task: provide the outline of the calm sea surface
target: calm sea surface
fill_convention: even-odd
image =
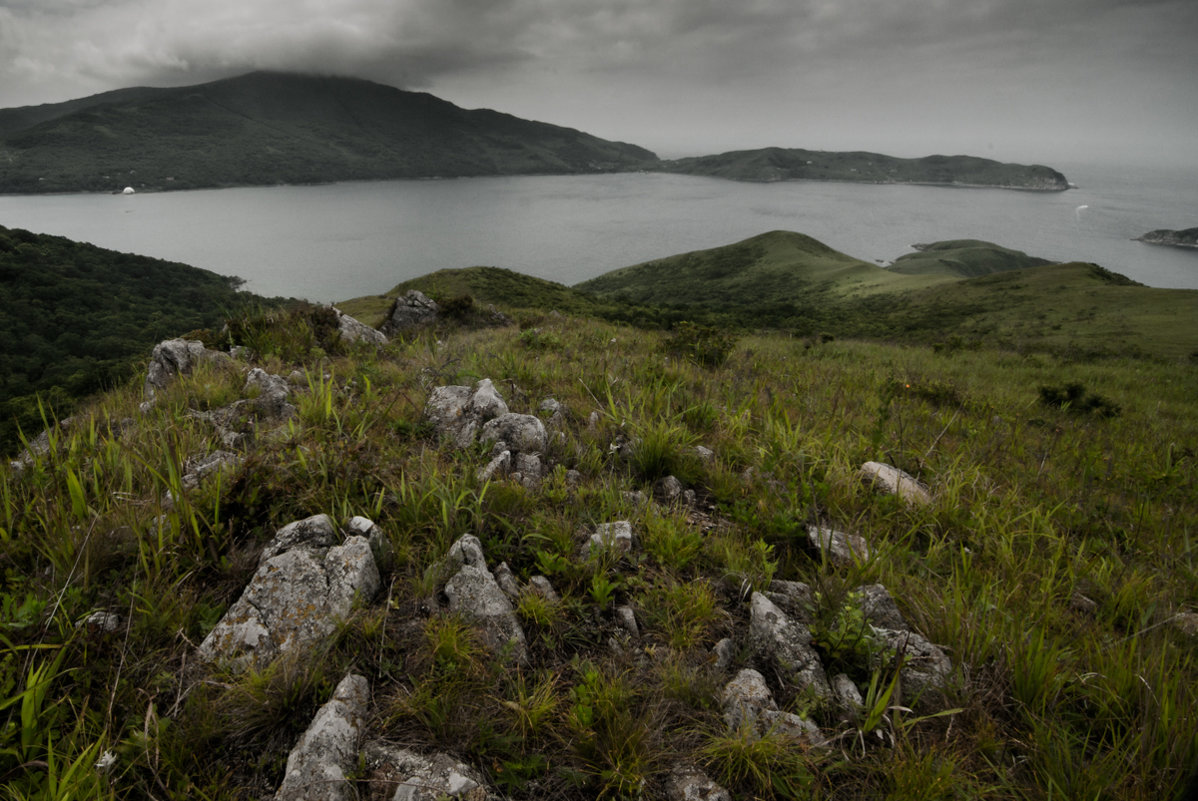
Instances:
[[[492,178],[351,183],[320,186],[253,188],[129,195],[0,196],[0,224],[91,242],[109,248],[178,261],[248,280],[246,288],[261,294],[295,296],[325,302],[384,292],[401,281],[441,268],[494,265],[572,285],[612,269],[681,252],[720,246],[773,229],[797,230],[860,259],[884,264],[909,251],[912,243],[959,238],[983,239],[1049,259],[1095,262],[1150,286],[1198,289],[1198,250],[1164,248],[1130,241],[1147,230],[1198,226],[1198,169],[1163,171],[1057,164],[1078,188],[1061,193],[828,183],[743,184],[712,179],[656,174]]]

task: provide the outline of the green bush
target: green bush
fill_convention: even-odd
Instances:
[[[666,351],[680,358],[684,358],[705,367],[715,368],[724,365],[736,344],[736,338],[729,333],[713,326],[703,325],[683,321],[676,324],[672,333],[665,343]]]

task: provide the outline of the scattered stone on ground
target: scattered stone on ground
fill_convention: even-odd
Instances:
[[[804,741],[811,745],[822,745],[825,741],[816,725],[792,713],[780,711],[762,674],[754,668],[744,668],[724,688],[721,700],[724,722],[730,730],[735,732],[749,730],[757,736],[774,733]]]
[[[436,303],[421,292],[413,289],[398,298],[387,319],[379,329],[384,336],[391,337],[400,332],[414,328],[428,325],[438,320],[439,308]]]
[[[348,537],[342,545],[330,545],[339,537],[330,519],[324,514],[286,525],[265,548],[257,571],[240,597],[199,646],[198,655],[204,662],[226,662],[237,668],[265,664],[285,653],[301,658],[320,646],[336,629],[338,622],[348,616],[356,599],[368,603],[380,588],[380,576],[367,538],[355,535]]]
[[[234,469],[240,465],[243,460],[237,454],[223,450],[218,450],[201,457],[193,457],[186,460],[184,466],[184,471],[181,481],[183,489],[194,490],[209,476],[226,469]]]
[[[307,729],[289,755],[283,781],[275,794],[275,801],[357,801],[357,792],[347,776],[357,768],[361,732],[368,713],[370,690],[367,678],[350,673],[338,684],[331,699],[321,707]]]
[[[827,527],[813,525],[808,527],[808,540],[812,548],[818,552],[825,554],[830,563],[840,566],[847,566],[868,561],[870,557],[870,553],[867,541],[859,535],[843,532]]]
[[[870,461],[862,465],[858,474],[864,482],[877,490],[886,494],[896,495],[909,504],[916,506],[924,506],[932,502],[932,497],[928,488],[911,475],[895,467],[878,462]]]
[[[710,779],[701,769],[694,765],[688,764],[675,767],[671,772],[667,782],[667,801],[733,801],[728,791]]]
[[[387,337],[380,331],[365,324],[336,308],[332,307],[333,312],[337,315],[338,326],[342,340],[349,342],[364,342],[380,346],[387,343]]]
[[[800,693],[809,693],[817,699],[827,699],[832,693],[820,659],[811,644],[812,638],[809,629],[794,620],[762,593],[754,592],[750,600],[749,641],[754,653],[775,673]]]
[[[597,525],[594,532],[590,534],[581,549],[581,555],[585,558],[593,554],[605,551],[610,551],[618,555],[628,554],[634,546],[634,539],[632,527],[630,521],[616,521]]]
[[[924,707],[934,707],[940,704],[942,691],[946,688],[952,673],[952,662],[941,648],[910,628],[887,589],[882,584],[862,586],[856,591],[859,595],[858,605],[866,619],[885,642],[888,648],[903,658],[901,672],[902,702],[909,707],[920,701]],[[881,657],[874,667],[881,667]]]
[[[494,653],[504,655],[522,663],[527,661],[527,648],[525,635],[511,603],[488,568],[480,541],[473,535],[463,535],[451,547],[441,567],[442,574],[449,576],[443,588],[451,612],[462,614],[479,628],[484,640]]]
[[[382,789],[384,797],[396,801],[445,801],[450,798],[459,801],[499,801],[499,797],[489,791],[482,776],[478,771],[446,754],[422,755],[412,750],[376,741],[366,744],[362,753],[369,783]]]
[[[205,362],[230,362],[230,357],[223,352],[207,349],[201,341],[177,338],[160,342],[152,351],[145,384],[145,395],[148,400],[153,400],[157,393],[165,389],[180,375],[187,375],[199,364]]]

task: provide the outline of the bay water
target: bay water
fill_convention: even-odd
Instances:
[[[1083,164],[1057,165],[1077,187],[1066,192],[1040,193],[1005,190],[810,182],[753,184],[695,177],[649,173],[370,182],[116,195],[0,196],[0,225],[67,237],[118,250],[177,261],[245,279],[249,291],[328,302],[385,292],[399,282],[442,268],[494,265],[571,285],[616,268],[683,252],[725,245],[777,228],[802,232],[854,257],[883,265],[911,250],[911,244],[962,238],[983,239],[1051,260],[1094,262],[1149,286],[1198,289],[1198,250],[1151,246],[1132,239],[1150,229],[1198,226],[1198,166],[1170,171]]]

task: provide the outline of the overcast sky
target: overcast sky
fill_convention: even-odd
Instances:
[[[1022,162],[1153,156],[1198,164],[1198,0],[496,0],[0,0],[0,107],[55,102],[131,85],[185,85],[263,68],[351,75],[428,92],[468,108],[487,107],[642,145],[668,157],[771,145],[830,150],[866,149],[907,156],[960,152]]]

